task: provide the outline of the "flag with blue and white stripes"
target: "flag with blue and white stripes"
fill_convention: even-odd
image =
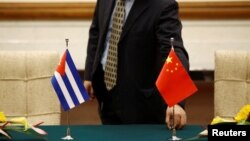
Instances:
[[[69,110],[75,107],[88,100],[89,100],[89,96],[86,90],[83,85],[82,81],[73,61],[69,52],[67,48],[60,61],[60,64],[58,65],[53,77],[52,76],[51,82],[59,99],[62,106],[64,110],[65,111]]]

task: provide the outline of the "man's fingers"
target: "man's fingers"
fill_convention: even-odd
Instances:
[[[187,117],[186,116],[182,116],[181,119],[180,124],[181,122],[179,129],[183,128],[186,124],[187,120]]]
[[[185,124],[185,120],[182,119],[181,116],[176,115],[174,119],[173,119],[171,115],[171,119],[170,117],[168,121],[167,119],[168,123],[167,121],[168,125],[167,123],[169,129],[174,129],[172,128],[178,129],[182,128]]]
[[[187,118],[186,120],[186,116],[178,116],[179,118],[178,119],[180,120],[176,120],[176,124],[177,123],[175,127],[176,129],[180,129],[184,127],[186,123]]]
[[[84,81],[84,86],[86,90],[90,97],[90,100],[96,99],[95,98],[94,92],[91,81]]]
[[[170,116],[167,116],[166,119],[167,126],[170,130],[171,128],[171,123]]]
[[[173,116],[169,116],[169,118],[167,118],[167,124],[169,129],[177,128],[177,129],[182,126],[181,119],[181,117],[177,115],[173,118]]]
[[[181,121],[181,116],[177,115],[176,115],[174,121],[174,128],[178,129],[180,127]]]

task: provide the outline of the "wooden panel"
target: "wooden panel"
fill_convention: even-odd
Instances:
[[[180,15],[182,19],[200,19],[198,20],[207,19],[250,19],[250,2],[242,2],[238,1],[240,2],[184,2],[180,3]]]
[[[95,3],[0,3],[0,20],[74,20],[91,19],[94,11],[95,5]]]
[[[80,3],[0,3],[0,20],[82,20],[86,19],[87,20],[91,19],[95,8],[95,3],[87,3],[84,2]],[[246,1],[238,1],[236,2],[179,2],[180,6],[180,15],[182,19],[193,19],[197,20],[210,19],[250,19],[250,2]]]

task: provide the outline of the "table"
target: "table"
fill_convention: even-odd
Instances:
[[[71,131],[71,135],[74,139],[74,141],[167,141],[171,135],[171,131],[167,129],[165,125],[71,125],[70,127]],[[43,129],[49,134],[44,138],[40,138],[33,136],[29,136],[18,133],[12,133],[13,140],[20,141],[62,141],[61,138],[66,136],[67,126],[63,125],[58,126],[39,126]],[[204,128],[200,126],[196,125],[187,125],[183,130],[177,130],[177,136],[180,137],[184,140],[193,139],[193,137],[197,136],[200,132],[204,130]],[[203,141],[207,141],[207,138],[200,138],[195,140]]]

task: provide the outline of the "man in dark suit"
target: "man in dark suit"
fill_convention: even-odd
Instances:
[[[104,80],[104,72],[107,59],[107,53],[112,27],[112,18],[117,0],[97,0],[96,8],[90,29],[89,34],[84,80],[84,85],[92,98],[96,97],[98,101],[100,117],[103,124],[125,124],[167,123],[170,128],[171,118],[173,114],[172,109],[167,107],[159,93],[155,85],[156,80],[169,52],[171,48],[170,38],[173,37],[175,40],[174,45],[175,51],[178,56],[187,70],[189,69],[188,54],[184,48],[181,35],[182,25],[179,18],[178,11],[178,3],[174,0],[125,0],[125,14],[122,31],[117,46],[118,50],[117,79],[116,84],[111,90],[107,90]],[[175,105],[175,125],[177,129],[182,128],[186,123],[186,114],[184,110],[184,103]]]

